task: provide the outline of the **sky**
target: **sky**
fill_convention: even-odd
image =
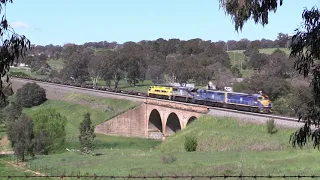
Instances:
[[[122,43],[129,41],[154,40],[161,38],[167,39],[176,38],[183,40],[198,38],[205,40],[217,41],[238,40],[245,38],[252,40],[260,39],[264,38],[274,40],[279,32],[293,34],[295,30],[302,21],[301,14],[305,7],[309,9],[316,4],[320,9],[320,0],[289,0],[285,0],[282,6],[278,8],[276,13],[271,12],[269,16],[269,24],[264,27],[259,24],[255,24],[252,19],[245,24],[242,32],[236,32],[230,16],[225,14],[224,10],[219,8],[219,0],[111,0],[97,0],[93,1],[75,0],[13,0],[13,3],[8,4],[6,10],[7,19],[17,33],[25,35],[30,40],[32,44],[41,45],[62,45],[66,43],[82,44],[86,42],[111,41]]]

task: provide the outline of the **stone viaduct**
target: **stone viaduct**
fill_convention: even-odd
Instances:
[[[184,129],[187,125],[195,120],[203,114],[207,114],[209,110],[207,107],[192,104],[188,105],[177,102],[163,101],[146,98],[144,102],[139,106],[120,115],[112,119],[106,121],[101,124],[97,125],[95,130],[97,134],[98,133],[111,135],[130,136],[142,137],[156,139],[162,139],[175,133],[180,130]]]

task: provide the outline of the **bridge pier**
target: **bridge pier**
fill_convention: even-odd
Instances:
[[[188,124],[192,122],[203,114],[205,114],[209,111],[207,107],[179,103],[175,102],[161,101],[147,99],[145,103],[146,105],[146,111],[148,119],[148,130],[153,129],[157,126],[159,133],[162,132],[162,140],[165,140],[167,137],[172,135],[179,131],[184,129]],[[148,138],[152,138],[149,130]],[[156,116],[153,114],[159,114]],[[159,127],[159,124],[161,124],[161,127]]]
[[[191,121],[193,121],[202,115],[208,113],[208,108],[200,106],[183,104],[175,102],[165,101],[166,102],[155,100],[151,101],[147,98],[145,102],[138,107],[134,109],[128,111],[110,120],[108,120],[96,126],[95,132],[110,135],[129,136],[133,136],[147,138],[158,139],[164,141],[167,137],[172,135],[179,131],[184,129]]]

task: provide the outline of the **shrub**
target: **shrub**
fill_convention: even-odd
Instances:
[[[48,74],[50,75],[48,75],[50,79],[57,78],[61,77],[60,76],[59,72],[57,70],[53,70]]]
[[[91,126],[92,122],[90,117],[90,113],[86,113],[84,114],[84,118],[83,120],[80,124],[79,128],[80,134],[78,137],[80,142],[80,149],[82,153],[88,154],[94,147],[94,139],[96,136],[94,132],[94,126]]]
[[[46,101],[46,94],[45,90],[35,83],[26,83],[26,84],[21,87],[23,88],[18,89],[17,92],[17,97],[19,104],[20,102],[23,107],[30,107],[39,105]]]
[[[285,115],[295,115],[292,113],[294,113],[290,106],[290,98],[289,96],[285,96],[285,97],[278,98],[277,100],[273,101],[273,111],[278,114]]]
[[[271,120],[267,120],[267,129],[268,133],[273,134],[277,132],[278,130],[276,128],[274,121],[274,119],[269,119]]]
[[[53,109],[44,109],[46,110],[41,110],[37,111],[35,115],[33,116],[34,126],[34,132],[37,138],[36,139],[35,147],[37,152],[41,154],[47,154],[63,146],[66,140],[66,133],[65,128],[67,123],[67,119],[59,113],[57,112]]]
[[[192,136],[186,136],[185,139],[184,147],[187,152],[189,152],[196,151],[197,145],[198,145],[196,137]]]
[[[165,155],[161,156],[161,159],[162,163],[168,164],[173,162],[176,161],[177,158],[175,156],[168,154],[170,155]]]

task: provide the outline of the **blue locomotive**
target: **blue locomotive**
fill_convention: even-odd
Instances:
[[[271,113],[272,111],[272,106],[271,101],[270,101],[268,96],[263,94],[250,94],[235,92],[218,91],[212,90],[208,90],[198,89],[196,94],[194,98],[194,103],[199,104],[217,107],[233,109],[253,112],[266,113]]]

